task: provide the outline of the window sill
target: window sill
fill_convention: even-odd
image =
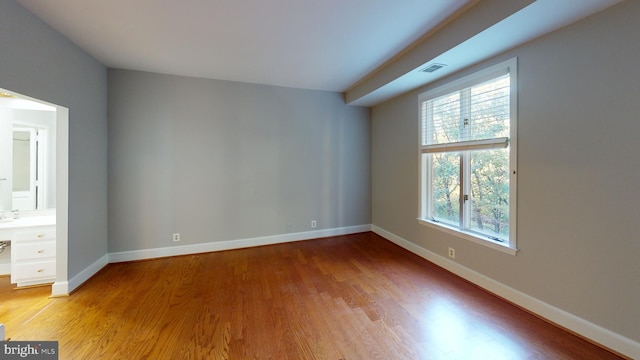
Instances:
[[[505,253],[515,256],[519,249],[511,247],[507,244],[505,244],[480,237],[472,233],[465,232],[455,228],[453,228],[443,224],[434,222],[429,220],[418,218],[418,222],[423,225],[433,228],[458,237]]]

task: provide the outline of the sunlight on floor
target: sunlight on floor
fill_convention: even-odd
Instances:
[[[441,350],[448,358],[459,359],[481,358],[486,359],[504,359],[525,358],[530,355],[523,348],[500,329],[486,326],[486,322],[474,321],[473,314],[445,299],[432,299],[426,309],[428,322],[423,324],[423,333],[426,340]]]

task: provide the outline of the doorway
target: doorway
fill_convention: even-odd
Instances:
[[[29,188],[27,195],[22,192],[19,196],[28,196],[26,201],[34,204],[33,209],[28,211],[49,211],[55,207],[56,227],[56,277],[51,289],[52,296],[60,296],[69,294],[68,275],[68,167],[69,112],[67,108],[9,90],[0,88],[0,125],[7,121],[1,117],[11,108],[21,110],[33,108],[52,112],[52,127],[38,123],[18,122],[14,130],[23,131],[17,135],[19,140],[24,140],[27,132],[30,139],[37,139],[39,131],[41,135],[39,142],[29,143],[29,160],[28,165],[29,171],[23,168],[17,170],[28,174]],[[0,199],[0,203],[5,211],[13,209],[13,201],[14,193],[12,192],[10,200]],[[47,157],[44,152],[50,153]]]

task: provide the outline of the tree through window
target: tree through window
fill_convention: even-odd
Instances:
[[[515,175],[516,75],[515,71],[516,59],[501,64],[420,95],[421,139],[421,219],[428,224],[447,228],[483,240],[515,248]]]

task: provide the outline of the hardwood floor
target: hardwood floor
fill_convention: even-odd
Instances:
[[[12,291],[8,278],[0,278],[0,320],[12,340],[58,340],[60,359],[490,359],[620,359],[616,355],[547,323],[371,233],[344,236],[229,251],[108,265],[69,297],[48,298],[50,287]]]

